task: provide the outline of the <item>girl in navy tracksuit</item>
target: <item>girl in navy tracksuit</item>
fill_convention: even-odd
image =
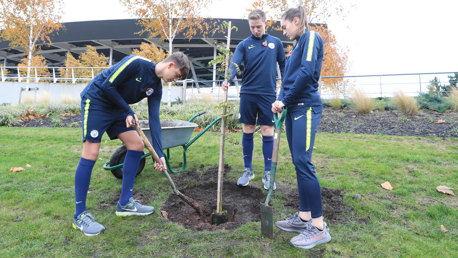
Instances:
[[[300,203],[299,212],[287,220],[276,222],[277,227],[286,231],[300,232],[301,234],[291,239],[291,243],[297,247],[308,249],[331,240],[326,223],[323,222],[323,216],[320,186],[314,167],[311,160],[315,136],[322,113],[322,104],[318,90],[318,85],[323,59],[323,41],[318,33],[308,30],[303,7],[289,9],[283,14],[281,22],[284,35],[298,42],[294,46],[286,63],[281,90],[276,102],[272,103],[272,111],[276,113],[281,112],[285,106],[288,112],[285,123],[287,138],[297,176]]]

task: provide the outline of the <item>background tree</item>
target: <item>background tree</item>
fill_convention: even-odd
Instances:
[[[0,0],[0,37],[5,40],[10,41],[9,47],[21,47],[27,54],[27,82],[30,82],[30,67],[32,64],[33,55],[38,51],[37,42],[51,42],[50,35],[64,26],[60,24],[62,5],[62,0]]]
[[[154,43],[148,44],[143,42],[140,46],[140,49],[134,49],[132,53],[133,55],[137,55],[142,56],[156,63],[157,63],[161,61],[167,57],[167,53],[163,50],[157,47]]]
[[[178,33],[184,33],[184,37],[191,39],[198,31],[202,32],[204,36],[212,30],[210,24],[206,23],[201,15],[202,8],[209,5],[212,0],[127,0],[119,0],[131,13],[140,18],[139,23],[144,28],[139,34],[148,33],[150,38],[154,38],[158,36],[163,40],[167,40],[169,44],[168,55],[173,54],[173,49],[172,43]],[[171,105],[170,86],[169,82],[168,99],[168,104]]]
[[[26,76],[30,74],[30,70],[34,75],[32,76],[37,79],[45,77],[50,77],[50,73],[48,69],[48,66],[44,57],[40,55],[36,55],[31,58],[27,57],[22,59],[21,63],[17,64],[20,71],[20,75],[25,77]],[[33,69],[30,68],[33,67]]]
[[[339,17],[345,19],[348,9],[344,8],[344,1],[340,0],[301,0],[297,1],[279,0],[255,0],[249,10],[256,9],[261,9],[265,11],[269,20],[267,25],[277,30],[280,29],[278,21],[286,10],[291,7],[297,7],[300,3],[305,9],[308,23],[316,25],[311,28],[320,34],[324,41],[324,56],[323,65],[321,73],[322,76],[343,76],[348,67],[348,58],[347,54],[348,50],[340,47],[332,31],[324,25],[331,17]],[[342,82],[343,78],[331,78],[322,80],[325,86],[333,86],[328,89],[337,89],[334,86]]]
[[[98,53],[95,47],[88,45],[86,47],[86,51],[82,53],[77,60],[71,53],[67,53],[67,57],[65,63],[65,68],[61,68],[59,69],[61,77],[68,78],[74,77],[77,78],[92,78],[103,71],[108,65],[109,57],[107,57],[102,53]],[[80,68],[86,68],[92,67],[99,67],[101,68],[87,69],[77,69]]]

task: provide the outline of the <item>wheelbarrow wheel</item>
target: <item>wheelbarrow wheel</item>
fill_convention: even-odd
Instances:
[[[124,145],[115,150],[115,151],[112,155],[109,162],[110,166],[114,166],[119,164],[124,163],[125,157],[127,152],[127,148]],[[123,175],[123,168],[121,167],[122,168],[118,168],[111,170],[112,174],[116,177],[120,179],[122,179]],[[145,166],[145,160],[144,158],[140,160],[140,162],[136,176],[137,176],[141,173]],[[144,154],[143,152],[142,155]]]

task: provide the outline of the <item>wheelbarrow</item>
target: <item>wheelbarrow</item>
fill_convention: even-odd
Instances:
[[[179,120],[161,120],[161,125],[162,147],[166,150],[165,155],[166,164],[169,171],[173,173],[179,173],[185,170],[187,165],[187,161],[186,152],[189,147],[215,124],[223,118],[221,117],[214,120],[197,135],[191,139],[192,134],[197,125],[191,121],[207,112],[203,111],[195,115],[187,121]],[[104,170],[110,170],[115,177],[122,178],[122,169],[125,156],[127,152],[127,148],[123,145],[114,151],[109,161],[104,164]],[[177,147],[182,145],[183,151],[183,158],[182,167],[176,170],[171,167],[170,161],[170,148]],[[145,134],[149,141],[152,142],[149,125],[147,120],[140,120],[139,123],[141,129]],[[146,158],[152,154],[148,153],[142,155],[137,172],[137,176],[141,173],[145,166]]]

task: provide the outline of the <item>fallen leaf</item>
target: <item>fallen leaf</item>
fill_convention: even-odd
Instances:
[[[32,166],[30,164],[26,164],[26,167],[29,168]]]
[[[265,243],[264,246],[266,247],[270,247],[270,243]]]
[[[162,239],[166,240],[169,239],[169,236],[164,236]]]
[[[390,183],[390,182],[387,181],[381,184],[382,188],[386,189],[387,190],[392,190],[393,188]]]
[[[88,192],[88,194],[92,192],[93,191],[88,190],[87,194]]]
[[[444,193],[449,195],[453,195],[453,196],[455,195],[453,191],[451,190],[454,188],[450,188],[444,185],[439,185],[441,186],[437,186],[436,189],[439,192]]]
[[[440,124],[447,122],[446,121],[442,119],[440,119],[435,123]]]
[[[24,168],[20,167],[13,167],[9,170],[12,172],[19,172],[25,170]]]
[[[448,229],[443,225],[439,226],[441,227],[441,231],[445,233],[449,232],[448,231]]]
[[[168,219],[168,215],[167,211],[161,210],[161,214],[167,221]]]

